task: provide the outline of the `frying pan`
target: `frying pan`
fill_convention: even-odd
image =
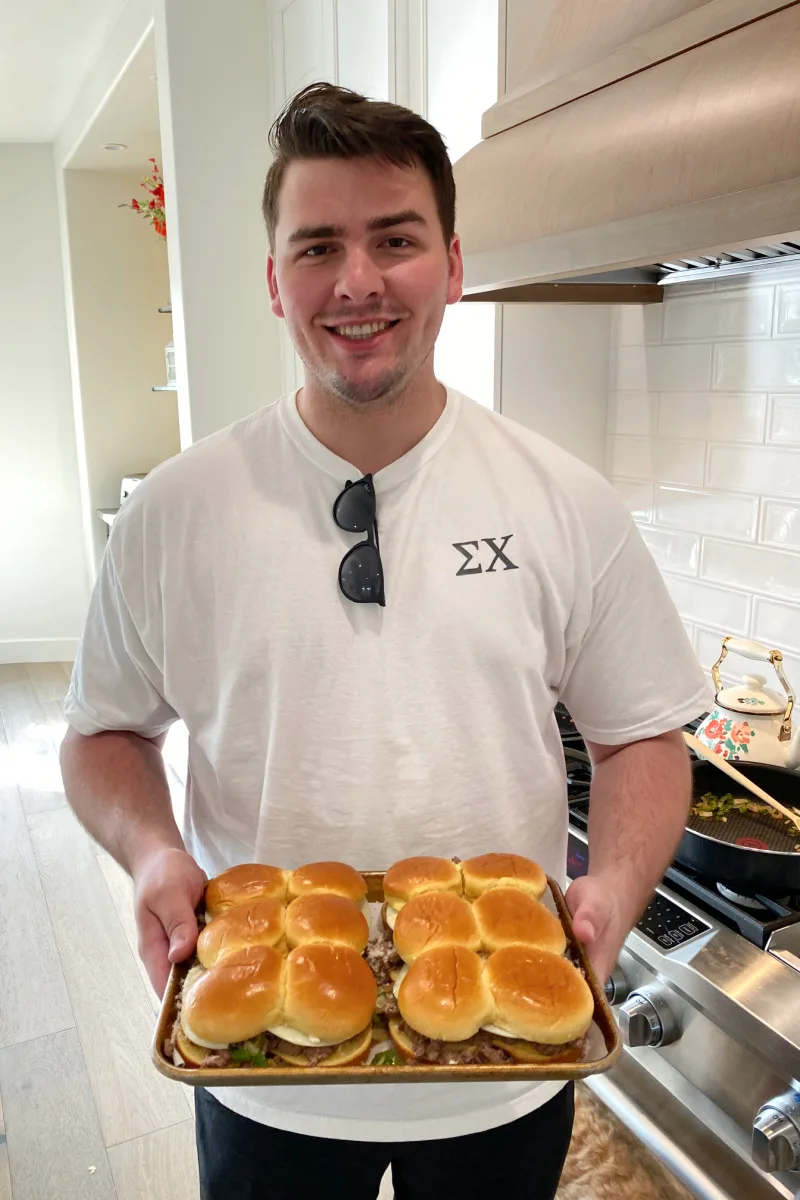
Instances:
[[[692,813],[675,857],[676,862],[743,895],[762,893],[769,896],[800,894],[800,851],[793,850],[800,842],[800,832],[791,830],[784,822],[769,815],[748,812],[730,812],[725,823],[714,818],[704,819]],[[787,807],[800,806],[800,773],[783,768],[737,762],[737,769]],[[693,803],[708,792],[755,800],[751,793],[722,774],[712,763],[699,760],[693,762]]]

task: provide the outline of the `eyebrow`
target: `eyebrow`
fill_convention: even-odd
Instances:
[[[415,210],[410,209],[372,219],[367,226],[368,230],[382,230],[400,225],[413,223],[425,226],[427,222],[423,215]],[[293,244],[304,241],[319,240],[345,236],[346,230],[341,226],[327,225],[298,227],[289,237],[289,242]]]

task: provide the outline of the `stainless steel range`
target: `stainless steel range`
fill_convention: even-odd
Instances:
[[[776,899],[723,895],[715,883],[672,865],[635,930],[629,935],[607,989],[625,1041],[625,1053],[612,1073],[588,1081],[596,1093],[662,1159],[694,1195],[712,1200],[800,1200],[800,896]],[[572,879],[586,872],[590,768],[584,747],[565,710],[557,712],[568,770],[570,817],[568,873]]]

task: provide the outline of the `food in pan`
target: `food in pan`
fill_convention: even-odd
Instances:
[[[566,935],[559,919],[530,893],[515,887],[499,886],[486,891],[474,901],[472,908],[478,928],[482,950],[490,953],[511,945],[526,945],[549,951],[560,955],[566,951]]]
[[[215,914],[201,927],[196,960],[185,976],[165,1053],[177,1064],[208,1069],[238,1066],[401,1066],[406,1063],[460,1064],[569,1063],[581,1058],[595,1003],[582,972],[566,957],[566,935],[559,919],[540,900],[547,877],[533,861],[513,854],[485,854],[466,861],[427,856],[402,860],[385,872],[383,916],[370,940],[364,879],[346,863],[315,863],[290,871],[258,864],[235,867],[210,881],[205,892]]]
[[[256,946],[230,954],[211,970],[196,967],[187,974],[182,993],[178,1028],[174,1031],[175,1047],[188,1064],[207,1067],[229,1065],[258,1057],[266,1067],[269,1055],[298,1068],[325,1063],[340,1066],[360,1061],[369,1051],[372,1039],[372,1020],[377,992],[375,979],[362,957],[350,947],[315,944],[296,948],[285,957],[270,947]]]
[[[390,1033],[399,1051],[409,1060],[447,1064],[560,1063],[575,1062],[581,1057],[594,1009],[593,995],[581,973],[564,957],[530,947],[510,946],[491,954],[486,960],[464,948],[453,946],[425,952],[400,973],[396,986],[400,1015],[389,1019]]]
[[[227,955],[253,945],[264,945],[279,949],[285,948],[286,907],[280,900],[274,898],[257,900],[229,908],[215,917],[200,930],[197,945],[197,957],[201,965],[207,969],[213,967]]]
[[[454,860],[429,856],[419,856],[401,860],[392,865],[385,875],[383,885],[386,904],[384,918],[389,927],[393,929],[398,914],[405,904],[417,896],[434,892],[452,893],[459,896],[463,895],[463,882],[460,867]]]
[[[481,938],[472,906],[463,898],[447,892],[431,892],[416,896],[403,906],[397,917],[393,933],[394,946],[404,962],[410,963],[423,952],[442,946],[459,945],[476,952],[481,948]]]
[[[691,812],[703,820],[715,819],[725,823],[732,813],[749,813],[774,819],[782,830],[795,837],[797,833],[797,827],[777,810],[766,804],[754,800],[747,796],[735,796],[729,792],[721,796],[711,792],[706,792],[691,806]],[[794,851],[800,851],[800,844],[795,844]],[[800,816],[800,808],[792,809]]]
[[[240,864],[229,869],[209,881],[205,890],[205,915],[208,920],[237,905],[246,904],[256,899],[272,899],[285,900],[289,872],[277,867],[261,864]]]
[[[538,899],[544,894],[547,884],[546,874],[539,865],[520,855],[504,853],[490,853],[471,858],[461,863],[461,869],[464,885],[464,895],[469,899],[475,899],[491,888],[499,886],[510,886],[519,888],[529,893]]]

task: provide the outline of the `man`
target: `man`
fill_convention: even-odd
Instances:
[[[151,474],[127,502],[114,528],[93,597],[66,710],[71,726],[61,755],[69,800],[82,822],[134,877],[141,955],[160,994],[171,964],[192,954],[204,877],[253,859],[287,866],[335,858],[365,869],[418,853],[466,857],[489,850],[522,852],[564,879],[567,820],[563,758],[552,708],[562,698],[586,738],[595,767],[591,808],[591,872],[568,891],[576,928],[603,978],[667,864],[684,824],[689,796],[688,764],[678,728],[704,708],[704,680],[654,564],[612,488],[592,471],[543,440],[445,388],[433,374],[433,348],[445,307],[461,297],[462,268],[451,167],[437,131],[406,110],[319,83],[294,98],[276,124],[263,204],[269,238],[267,277],[273,312],[284,320],[306,368],[303,388],[192,447]],[[554,1195],[571,1134],[572,1091],[558,1083],[220,1089],[197,1092],[197,1134],[202,1194],[208,1200],[325,1197],[372,1200],[390,1162],[398,1200],[497,1196],[543,1200]],[[189,782],[184,832],[173,821],[160,750],[166,730],[179,717],[189,730]]]

